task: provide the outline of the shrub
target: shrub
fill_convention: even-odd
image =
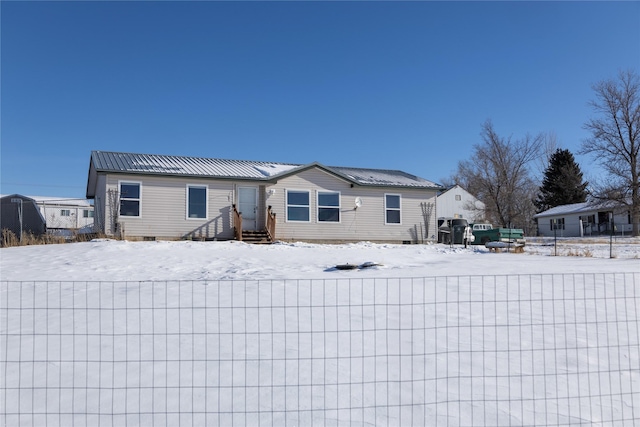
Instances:
[[[2,247],[8,247],[15,246],[19,245],[19,241],[17,237],[14,232],[8,229],[2,229],[2,241],[1,243]]]
[[[50,234],[35,235],[28,232],[23,233],[22,242],[19,239],[14,232],[8,229],[2,229],[2,234],[1,247],[8,247],[34,245],[57,244],[76,242],[86,242],[98,237],[103,237],[105,236],[94,233],[74,233],[69,237]]]

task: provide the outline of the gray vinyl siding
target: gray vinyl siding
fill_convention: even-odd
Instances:
[[[232,205],[234,198],[234,185],[231,181],[197,178],[186,178],[134,175],[113,174],[107,176],[106,186],[108,195],[109,190],[118,191],[119,181],[139,182],[141,186],[140,217],[119,216],[119,221],[123,226],[126,237],[136,238],[149,237],[171,239],[192,238],[208,238],[233,239],[232,214]],[[199,185],[208,187],[207,200],[207,219],[187,219],[187,185]],[[105,213],[108,229],[112,217],[108,208]]]
[[[345,180],[318,168],[312,168],[281,179],[277,183],[269,185],[260,182],[227,180],[208,178],[169,177],[134,174],[98,174],[95,205],[96,221],[108,236],[116,233],[110,204],[119,205],[109,195],[119,190],[119,182],[140,182],[140,217],[120,216],[118,220],[121,224],[126,238],[139,238],[150,237],[164,239],[201,238],[233,239],[233,225],[232,204],[236,202],[238,186],[254,186],[258,188],[258,204],[257,227],[262,230],[265,226],[267,206],[271,206],[276,215],[276,239],[288,241],[338,241],[419,242],[433,240],[435,235],[435,190],[407,188],[354,186]],[[310,194],[310,223],[286,221],[286,190],[307,190]],[[317,191],[340,192],[340,223],[319,222],[317,218]],[[187,219],[187,185],[201,185],[208,187],[208,219]],[[401,196],[401,224],[385,224],[385,194],[397,194]],[[355,198],[360,198],[363,204],[355,210]]]
[[[275,194],[267,196],[267,204],[272,206],[277,216],[276,238],[280,240],[335,241],[358,241],[421,242],[433,239],[435,234],[435,190],[352,186],[351,184],[333,175],[318,169],[310,169],[284,179],[266,189],[275,189]],[[308,190],[310,194],[310,222],[301,222],[287,221],[286,190]],[[319,191],[340,191],[340,223],[319,222],[317,218],[317,193]],[[385,224],[385,207],[384,198],[385,194],[397,194],[401,196],[401,224]],[[355,209],[355,200],[358,196],[362,201],[361,207]],[[423,214],[423,206],[425,211],[430,213],[427,220]]]

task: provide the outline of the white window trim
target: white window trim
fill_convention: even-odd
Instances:
[[[307,189],[298,189],[293,188],[289,189],[285,189],[285,195],[284,199],[285,207],[285,222],[290,223],[304,224],[312,222],[312,199],[311,197],[312,191]],[[288,192],[305,192],[309,194],[309,205],[305,206],[309,209],[309,220],[305,221],[295,220],[289,220],[288,209],[290,206],[295,207],[302,207],[306,205],[289,205],[288,200]]]
[[[185,211],[186,219],[192,221],[201,221],[208,220],[209,216],[208,214],[209,202],[209,192],[208,185],[204,184],[187,184],[185,190]],[[205,217],[201,218],[189,217],[189,188],[199,188],[205,190]]]
[[[341,199],[341,191],[325,190],[316,190],[316,222],[319,224],[341,224],[342,220]],[[322,221],[318,218],[320,218],[319,211],[321,208],[325,208],[338,209],[339,217],[339,221]],[[338,206],[328,206],[320,205],[319,197],[321,193],[333,193],[338,195]]]
[[[143,186],[141,181],[124,180],[119,180],[117,189],[118,193],[118,220],[122,219],[120,218],[133,219],[142,218],[142,208],[143,190]],[[135,184],[139,185],[139,198],[137,199],[124,198],[124,200],[138,200],[139,204],[139,212],[138,216],[120,215],[120,201],[123,200],[121,193],[121,184]]]
[[[401,194],[393,193],[385,193],[384,196],[384,221],[385,225],[389,225],[394,226],[402,225],[402,198]],[[397,211],[400,213],[400,222],[396,223],[391,223],[387,222],[387,212],[388,210],[392,210]],[[399,203],[400,207],[398,208],[388,208],[387,205],[387,196],[397,196],[399,199]]]

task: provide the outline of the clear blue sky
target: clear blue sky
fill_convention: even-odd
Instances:
[[[527,133],[554,132],[561,147],[576,153],[587,134],[581,127],[593,113],[587,104],[593,97],[592,84],[630,68],[640,72],[640,2],[146,2],[2,2],[1,7],[1,193],[84,198],[90,150],[117,151],[301,163],[319,162],[327,165],[398,169],[438,182],[454,173],[458,161],[469,158],[484,121],[490,118],[499,134],[519,138]],[[576,157],[586,174],[598,174],[591,158]]]

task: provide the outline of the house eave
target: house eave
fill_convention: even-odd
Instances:
[[[91,169],[89,175],[89,181],[87,187],[87,198],[92,199],[95,195],[95,190],[90,192],[91,188],[95,189],[95,180],[98,174],[119,175],[130,175],[149,176],[170,177],[194,179],[217,180],[252,182],[257,182],[274,185],[283,179],[316,167],[352,186],[352,187],[371,188],[403,189],[424,190],[434,191],[436,192],[441,191],[443,187],[439,186],[401,185],[390,183],[366,183],[353,180],[337,172],[325,167],[322,167],[306,165],[288,172],[269,177],[220,176],[215,175],[177,174],[147,171],[143,172],[133,170],[129,171],[118,171],[103,169]],[[91,173],[95,171],[95,176]]]
[[[219,175],[192,174],[180,173],[170,173],[162,172],[144,171],[144,172],[132,170],[124,171],[118,171],[104,169],[100,170],[96,170],[97,174],[122,175],[158,176],[163,177],[188,178],[189,179],[205,179],[228,180],[239,181],[237,180],[248,181],[270,182],[275,181],[272,177],[247,177],[241,176]]]
[[[274,184],[280,180],[313,169],[323,172],[353,187],[368,188],[390,189],[389,191],[405,189],[440,191],[443,187],[436,183],[405,172],[394,170],[370,169],[326,166],[318,162],[301,165],[283,163],[242,161],[188,157],[148,155],[139,154],[93,151],[91,155],[86,195],[88,199],[95,197],[98,175],[156,176],[208,180],[212,180]]]
[[[552,208],[544,212],[539,213],[533,216],[534,219],[542,218],[559,217],[567,215],[571,215],[588,213],[593,212],[612,212],[616,211],[618,207],[616,206],[607,205],[606,203],[590,203],[586,202],[580,206],[573,209],[563,210],[557,210],[554,212],[548,212],[561,206]]]
[[[347,183],[352,184],[359,184],[357,181],[353,180],[346,176],[332,169],[317,162],[314,162],[309,164],[303,165],[270,177],[269,179],[277,181],[279,179],[281,179],[298,174],[304,171],[309,170],[315,168],[319,169]]]

